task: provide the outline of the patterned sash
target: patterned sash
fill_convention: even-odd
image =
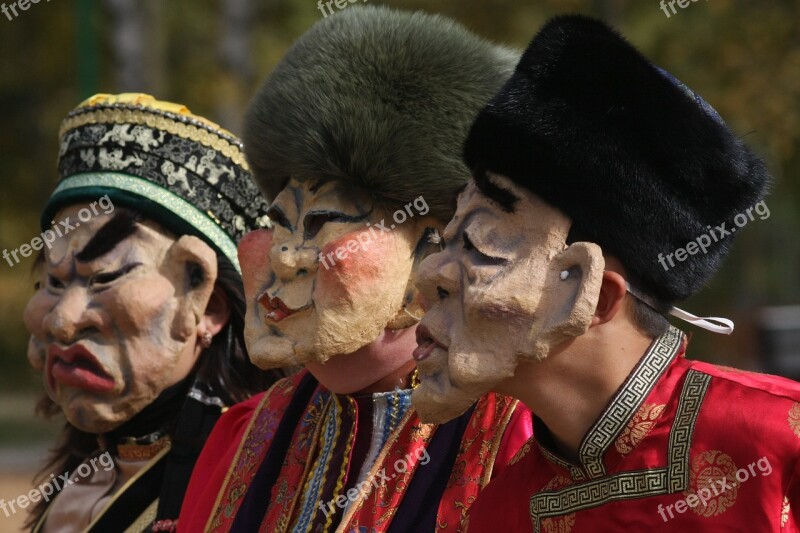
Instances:
[[[354,420],[346,414],[335,416],[336,426],[332,429],[321,423],[329,409],[348,411],[345,403],[317,384],[310,374],[304,372],[280,382],[264,397],[255,412],[226,478],[206,529],[214,532],[248,530],[284,532],[300,524],[309,529],[319,524],[322,513],[308,517],[298,504],[305,491],[321,481],[312,479],[316,461],[328,461],[330,472],[327,477],[342,485],[339,473],[345,470],[355,432]],[[395,529],[406,530],[400,524],[429,512],[437,530],[459,531],[469,506],[489,480],[501,440],[517,402],[506,397],[490,394],[481,398],[473,409],[446,425],[422,424],[413,408],[407,413],[377,458],[357,496],[348,498],[351,502],[340,524],[324,523],[323,531],[389,531],[398,509],[405,517],[397,517]],[[325,433],[338,430],[344,438],[337,439]]]

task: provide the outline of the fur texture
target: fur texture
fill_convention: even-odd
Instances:
[[[475,116],[511,74],[520,54],[484,41],[448,19],[421,13],[405,13],[383,7],[352,7],[321,20],[297,40],[255,96],[246,115],[243,138],[247,157],[256,179],[270,202],[292,176],[301,180],[322,177],[346,181],[364,188],[391,205],[406,203],[422,194],[431,209],[431,214],[445,220],[452,215],[452,193],[468,179],[470,173],[459,157],[463,142]]]
[[[511,78],[477,118],[465,146],[464,159],[475,173],[487,170],[507,176],[569,215],[577,234],[600,245],[605,252],[617,257],[626,267],[631,283],[657,299],[661,311],[696,292],[710,279],[731,247],[734,234],[712,244],[706,254],[691,255],[667,270],[658,262],[659,255],[672,253],[725,221],[730,229],[733,217],[762,199],[770,179],[764,164],[728,129],[713,109],[679,82],[652,64],[605,23],[580,16],[563,16],[549,21],[533,39]]]

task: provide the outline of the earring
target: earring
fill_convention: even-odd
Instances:
[[[211,333],[207,331],[205,331],[201,336],[200,342],[203,347],[206,348],[210,347],[213,337]]]
[[[566,280],[569,276],[570,275],[568,270],[565,270],[560,273],[560,279],[562,280]]]

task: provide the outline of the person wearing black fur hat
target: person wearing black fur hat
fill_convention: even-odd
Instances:
[[[732,531],[744,526],[761,531],[799,531],[800,517],[800,384],[783,378],[720,368],[685,358],[687,337],[664,318],[668,313],[715,332],[732,333],[732,323],[724,319],[700,318],[673,307],[708,283],[727,254],[742,216],[767,209],[763,199],[770,178],[764,164],[729,130],[717,113],[694,92],[654,65],[605,23],[580,16],[565,16],[548,22],[529,45],[510,80],[480,113],[468,136],[463,155],[474,176],[459,196],[456,214],[444,231],[445,249],[428,257],[419,268],[418,287],[428,309],[417,330],[420,383],[411,398],[423,421],[442,423],[460,414],[474,399],[490,390],[520,398],[534,413],[534,436],[507,468],[481,494],[467,516],[470,532],[486,532],[502,522],[504,531],[562,532],[617,531]]]
[[[249,233],[238,246],[248,304],[245,333],[251,358],[262,369],[300,364],[306,369],[226,414],[209,441],[194,472],[178,527],[187,531],[460,531],[468,507],[492,476],[500,471],[532,433],[530,411],[506,396],[491,394],[476,399],[458,419],[444,425],[422,424],[409,402],[416,379],[412,354],[420,308],[412,279],[422,258],[439,249],[438,233],[452,214],[452,197],[470,174],[458,155],[474,116],[512,73],[519,54],[486,42],[446,18],[370,7],[354,7],[317,23],[293,45],[254,98],[245,117],[244,147],[256,180],[272,203],[268,212],[275,228]]]

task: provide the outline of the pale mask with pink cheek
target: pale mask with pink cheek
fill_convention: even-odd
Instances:
[[[243,239],[239,249],[248,304],[245,335],[251,360],[263,369],[317,362],[323,363],[333,356],[352,353],[376,340],[385,328],[398,329],[410,326],[415,320],[404,320],[410,304],[407,297],[414,260],[418,224],[409,222],[392,229],[390,219],[384,216],[368,196],[334,181],[292,179],[278,195],[269,210],[269,215],[275,226],[271,235],[263,231]]]
[[[417,330],[419,346],[415,353],[422,382],[412,395],[413,404],[425,422],[445,422],[461,414],[482,395],[513,376],[520,361],[542,361],[553,347],[585,332],[591,321],[598,300],[604,264],[600,247],[590,243],[565,244],[571,223],[565,215],[503,176],[489,175],[490,182],[516,197],[512,212],[507,212],[500,203],[487,197],[472,180],[459,198],[456,214],[445,230],[446,249],[426,259],[420,267],[417,286],[430,307]]]
[[[31,335],[28,358],[34,368],[42,371],[46,392],[62,410],[70,423],[83,431],[101,433],[117,427],[147,406],[166,388],[178,382],[188,374],[195,360],[196,321],[193,308],[182,296],[186,264],[185,247],[206,247],[195,252],[213,261],[214,252],[197,238],[184,237],[179,241],[166,234],[153,222],[138,222],[132,235],[122,239],[110,250],[83,261],[75,257],[88,247],[100,229],[119,213],[94,217],[55,241],[45,253],[40,286],[27,305],[24,315],[25,324]],[[61,211],[57,217],[74,216],[80,206],[72,206]],[[216,278],[216,268],[207,276]]]

